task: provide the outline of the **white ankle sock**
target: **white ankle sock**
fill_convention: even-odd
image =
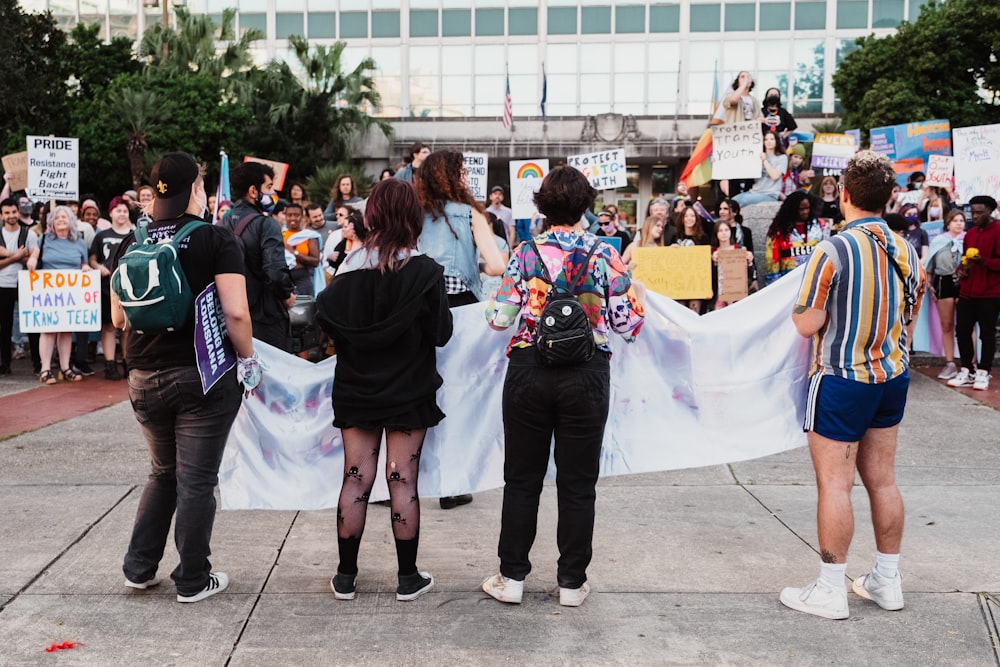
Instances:
[[[898,574],[898,566],[900,554],[884,554],[877,551],[875,568],[880,575],[887,578],[895,578]]]
[[[835,589],[846,590],[846,584],[845,580],[846,570],[846,563],[841,564],[831,563],[821,563],[820,580]]]

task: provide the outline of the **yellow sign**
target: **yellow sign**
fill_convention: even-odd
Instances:
[[[632,271],[633,278],[642,282],[646,288],[674,299],[704,299],[712,296],[711,271],[711,246],[704,246],[635,248],[631,252],[632,261],[636,263],[636,268]]]

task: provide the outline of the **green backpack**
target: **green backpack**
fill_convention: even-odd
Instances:
[[[160,334],[179,330],[187,324],[192,315],[195,296],[188,283],[178,257],[178,244],[200,226],[208,224],[202,221],[192,221],[180,229],[171,239],[157,242],[149,238],[145,226],[137,226],[135,230],[136,243],[126,250],[111,278],[111,288],[118,297],[130,328],[141,334]]]

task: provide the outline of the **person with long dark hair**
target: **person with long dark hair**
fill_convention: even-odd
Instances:
[[[556,167],[545,178],[533,201],[545,218],[545,231],[531,242],[519,245],[485,314],[491,327],[501,331],[517,323],[518,329],[508,348],[509,361],[503,392],[503,411],[505,450],[503,504],[499,545],[500,571],[483,582],[483,590],[499,602],[521,603],[525,578],[531,570],[529,554],[536,533],[538,505],[554,436],[554,453],[557,469],[558,523],[557,527],[559,604],[579,607],[590,592],[586,571],[591,560],[596,491],[602,441],[609,410],[610,388],[610,349],[607,341],[612,330],[631,343],[639,332],[644,316],[642,287],[633,283],[621,258],[612,247],[583,230],[582,214],[592,206],[596,195],[585,176],[572,167]],[[540,364],[536,339],[539,321],[553,289],[546,276],[563,289],[571,289],[587,314],[596,350],[591,358],[576,365],[550,366]],[[558,272],[543,267],[563,267]]]
[[[416,249],[424,215],[411,185],[393,178],[375,184],[365,209],[368,234],[362,247],[350,253],[329,286],[317,298],[317,321],[334,342],[337,354],[332,397],[335,427],[341,429],[344,446],[344,476],[337,510],[337,527],[340,562],[330,585],[337,600],[355,599],[359,550],[384,433],[387,449],[386,470],[398,567],[397,601],[412,600],[432,589],[433,576],[416,568],[420,521],[418,478],[421,449],[427,430],[445,418],[434,398],[443,381],[436,368],[436,349],[452,338],[452,318],[448,306],[442,266]]]
[[[791,194],[783,201],[768,230],[764,255],[765,267],[765,286],[771,284],[807,261],[815,246],[830,236],[828,228],[823,227],[815,215],[817,205],[815,199],[805,191],[798,191]]]
[[[788,160],[782,139],[774,132],[769,132],[763,135],[763,151],[760,155],[762,170],[761,177],[756,180],[749,191],[731,195],[732,199],[742,206],[747,206],[752,204],[778,201],[782,193],[782,180],[787,170]]]

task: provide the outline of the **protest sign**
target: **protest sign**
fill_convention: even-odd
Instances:
[[[592,187],[598,190],[621,188],[627,187],[627,179],[624,148],[617,148],[593,153],[568,156],[567,161],[568,165],[577,169],[587,177]]]
[[[935,155],[928,156],[926,177],[925,182],[926,185],[951,188],[952,183],[952,178],[954,166],[954,160],[953,156]]]
[[[195,301],[195,334],[194,343],[197,364],[204,394],[208,393],[209,389],[237,363],[236,353],[227,332],[226,325],[215,284],[211,283],[198,296]]]
[[[812,169],[817,170],[821,169],[825,175],[839,174],[845,170],[850,159],[857,152],[857,145],[853,137],[847,134],[820,133],[816,135],[813,147],[812,156],[810,165]]]
[[[80,332],[99,331],[101,327],[101,285],[98,272],[68,269],[58,270],[20,271],[18,275],[18,301],[20,331],[31,333],[46,332]]]
[[[27,189],[27,162],[28,154],[26,150],[21,152],[7,155],[2,157],[2,161],[4,172],[11,175],[10,185],[11,193]]]
[[[761,155],[763,151],[761,125],[758,120],[736,123],[712,126],[712,179],[756,179],[761,177],[762,171]]]
[[[716,254],[718,273],[718,299],[727,303],[732,303],[748,297],[748,275],[747,252],[741,249],[724,250],[720,249]]]
[[[35,136],[27,136],[27,181],[26,190],[29,197],[36,200],[54,199],[59,200],[78,200],[79,166],[79,139]]]
[[[475,200],[486,202],[488,195],[488,154],[484,153],[471,153],[467,152],[463,154],[468,178],[468,182],[469,188]]]
[[[637,264],[632,273],[633,277],[641,282],[649,289],[674,299],[702,299],[712,297],[711,276],[711,246],[704,246],[632,248],[632,261]]]
[[[603,242],[615,248],[615,249],[620,255],[622,251],[622,239],[616,236],[608,237],[599,236],[598,238]]]
[[[954,174],[958,202],[966,202],[972,197],[979,195],[987,195],[1000,199],[1000,124],[988,125],[960,128],[956,128],[953,133],[954,145]]]
[[[289,168],[289,164],[250,156],[244,156],[244,162],[258,162],[270,166],[274,172],[273,182],[275,191],[280,191],[284,189],[284,182]]]
[[[876,152],[883,153],[893,160],[898,182],[901,186],[906,184],[910,174],[919,171],[927,173],[927,157],[932,154],[952,155],[950,121],[942,119],[909,123],[872,129],[869,134],[871,149]]]
[[[509,165],[511,188],[511,206],[514,219],[529,219],[536,211],[533,200],[534,195],[540,187],[543,179],[549,170],[549,162],[546,158],[537,160],[511,161]]]

